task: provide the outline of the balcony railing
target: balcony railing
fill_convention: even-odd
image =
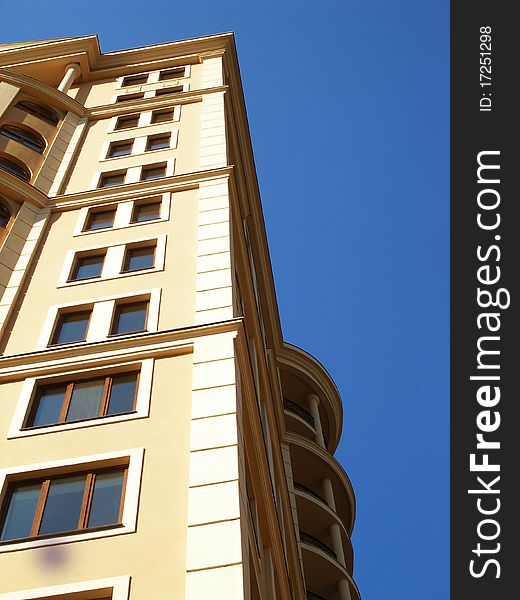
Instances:
[[[295,490],[298,490],[303,492],[319,500],[325,504],[327,504],[327,502],[318,494],[311,489],[299,483],[295,482],[294,481],[294,486]]]
[[[301,542],[306,543],[315,547],[321,550],[330,556],[337,561],[337,556],[335,552],[328,546],[313,536],[304,532],[300,531],[300,538]]]
[[[297,415],[301,418],[313,428],[315,428],[315,422],[313,416],[304,408],[298,404],[284,397],[283,401],[284,409]]]

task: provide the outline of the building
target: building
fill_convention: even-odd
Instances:
[[[342,407],[337,389],[320,362],[282,339],[233,34],[225,34],[102,54],[95,36],[3,45],[0,54],[0,600],[184,599],[189,600],[358,600],[350,538],[356,504],[351,484],[333,454],[341,437]]]

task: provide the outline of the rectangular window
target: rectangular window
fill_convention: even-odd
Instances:
[[[114,217],[115,219],[116,207],[112,208],[105,208],[93,210],[90,211],[83,231],[90,231],[109,228],[113,227]]]
[[[122,102],[138,100],[144,98],[144,92],[138,92],[140,93],[135,93],[122,95],[116,97],[116,102],[118,103]]]
[[[147,83],[148,78],[148,74],[140,74],[138,75],[126,76],[123,80],[122,85],[125,86],[142,85]]]
[[[131,220],[132,223],[136,223],[149,221],[154,220],[160,218],[161,202],[160,200],[155,201],[148,201],[138,202],[134,203]]]
[[[126,302],[116,303],[115,311],[111,329],[111,335],[120,335],[130,333],[145,332],[146,328],[149,300],[134,302],[130,303]]]
[[[88,379],[48,384],[38,387],[24,429],[49,426],[64,423],[74,422],[108,416],[131,413],[135,408],[137,394],[138,372],[125,372],[117,374]]]
[[[164,149],[169,148],[170,144],[171,134],[167,133],[168,134],[164,134],[149,136],[147,140],[146,151],[150,151]]]
[[[111,158],[127,156],[131,155],[133,144],[133,140],[127,140],[111,143],[107,154],[107,158]]]
[[[9,541],[76,532],[95,528],[116,526],[121,523],[123,501],[127,467],[120,467],[106,469],[86,471],[64,475],[60,474],[29,481],[18,481],[10,483],[2,511],[3,517],[1,525],[0,541]]]
[[[76,281],[97,278],[101,276],[103,266],[106,253],[106,250],[95,254],[87,254],[89,255],[81,254],[76,257],[69,279],[69,281]]]
[[[139,122],[139,114],[133,114],[131,115],[125,115],[118,118],[116,122],[115,130],[120,130],[137,127]]]
[[[159,81],[174,79],[181,78],[185,76],[185,67],[184,66],[180,67],[175,67],[171,69],[161,71],[159,77]]]
[[[181,85],[177,85],[179,86],[174,86],[157,89],[155,93],[155,96],[159,96],[171,94],[178,93],[183,91],[183,86]]]
[[[123,272],[131,272],[154,268],[156,244],[152,244],[131,246],[126,249],[123,265]]]
[[[141,181],[148,181],[157,179],[162,178],[166,176],[166,164],[158,165],[157,164],[143,167],[141,175]]]
[[[174,109],[168,109],[166,110],[157,110],[152,112],[151,124],[154,124],[173,121],[174,115]]]
[[[101,175],[99,181],[98,188],[107,188],[116,186],[124,184],[125,177],[126,171],[120,172],[111,172],[105,173]]]
[[[50,344],[55,345],[65,344],[85,341],[86,337],[92,309],[83,309],[78,311],[62,313],[58,316],[58,320]]]

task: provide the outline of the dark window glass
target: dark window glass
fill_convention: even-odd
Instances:
[[[11,215],[9,210],[5,204],[1,202],[0,203],[0,227],[6,228],[9,222],[10,218]]]
[[[53,337],[52,344],[62,344],[85,341],[89,321],[91,313],[91,310],[72,313],[67,313],[60,315],[56,329]]]
[[[90,419],[99,416],[104,393],[105,382],[105,378],[96,379],[76,382],[73,387],[66,418],[66,422],[80,421]]]
[[[147,142],[146,151],[150,151],[169,148],[170,146],[170,133],[165,135],[161,135],[149,137]]]
[[[109,173],[101,176],[98,187],[101,188],[107,188],[120,185],[124,183],[125,171],[121,173],[115,173],[111,174]]]
[[[141,85],[146,84],[148,79],[148,74],[143,74],[145,75],[140,75],[128,76],[123,79],[123,86]]]
[[[134,93],[132,94],[128,94],[119,96],[116,98],[116,102],[120,102],[131,101],[144,98],[144,93]]]
[[[4,521],[0,538],[2,540],[7,540],[28,537],[31,533],[34,516],[40,493],[41,483],[26,483],[13,486],[10,496],[9,504]]]
[[[125,257],[123,272],[129,272],[152,268],[154,266],[155,246],[145,246],[143,247],[134,247],[127,250]]]
[[[183,91],[183,87],[184,86],[181,85],[177,86],[167,87],[156,90],[156,96],[160,96],[165,95],[182,92]]]
[[[118,118],[115,129],[118,130],[126,129],[136,127],[138,126],[139,118],[139,114],[134,114],[132,115],[122,116]]]
[[[57,125],[59,121],[58,115],[51,108],[33,102],[27,101],[20,101],[15,106],[19,108],[52,124],[53,125]]]
[[[122,374],[114,377],[112,381],[108,406],[107,411],[107,415],[123,414],[134,411],[137,383],[137,373]]]
[[[132,217],[132,222],[143,222],[158,219],[160,216],[161,201],[156,202],[144,203],[135,204],[134,207]]]
[[[104,252],[103,254],[80,257],[76,259],[70,280],[74,281],[100,277],[102,270],[105,256]]]
[[[67,531],[78,529],[85,487],[86,475],[81,475],[77,476],[71,476],[55,479],[51,481],[46,500],[41,523],[38,533],[42,535]]]
[[[87,231],[108,228],[112,227],[116,211],[113,207],[112,209],[96,211],[91,211],[87,220],[85,230]]]
[[[160,72],[159,80],[165,80],[181,78],[185,76],[185,67],[177,67],[171,69]]]
[[[146,320],[148,304],[148,301],[144,301],[128,304],[121,304],[116,306],[116,310],[112,330],[112,334],[121,334],[144,331],[146,326]]]
[[[166,110],[161,110],[153,111],[151,120],[152,124],[167,122],[173,121],[174,113],[174,109],[168,109]]]
[[[42,389],[38,397],[36,408],[31,425],[35,427],[53,424],[59,421],[62,408],[65,398],[67,390],[67,384],[59,384],[54,386],[48,386]]]
[[[154,166],[143,168],[141,179],[146,181],[153,180],[165,177],[166,173],[166,166]]]
[[[0,157],[0,169],[1,169],[25,181],[29,181],[31,177],[30,172],[25,168],[3,157]]]
[[[22,128],[10,125],[5,125],[0,128],[0,134],[21,144],[41,154],[45,148],[45,141],[38,135]]]
[[[133,141],[126,141],[122,142],[112,143],[109,148],[107,158],[121,157],[130,155],[132,151]]]
[[[87,527],[93,527],[104,526],[118,523],[120,510],[123,484],[123,471],[117,472],[108,472],[96,474],[94,488]]]

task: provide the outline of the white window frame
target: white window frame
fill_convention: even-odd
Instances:
[[[111,594],[112,600],[128,600],[129,594],[131,577],[128,575],[101,579],[70,583],[53,586],[6,593],[0,595],[0,600],[39,600],[37,599],[50,600],[56,596],[66,596],[67,600],[74,600],[78,600],[84,596],[84,593],[96,591]]]
[[[140,486],[144,456],[144,448],[135,448],[113,452],[76,457],[26,465],[12,466],[0,470],[0,502],[1,506],[5,500],[9,483],[14,480],[23,480],[41,477],[52,474],[56,475],[61,474],[62,470],[71,471],[78,471],[115,466],[128,460],[128,473],[125,490],[123,511],[121,524],[116,527],[100,531],[83,532],[74,534],[62,535],[58,534],[52,538],[38,539],[27,541],[5,543],[0,541],[0,553],[50,546],[131,533],[135,533],[137,526],[137,514]]]
[[[7,439],[23,438],[88,427],[99,426],[149,417],[154,363],[154,358],[139,361],[125,362],[93,368],[63,372],[58,375],[54,374],[47,376],[25,378],[20,396],[15,409],[7,435]],[[75,422],[52,425],[38,428],[22,429],[24,423],[32,407],[32,403],[38,387],[48,385],[57,381],[72,380],[83,378],[94,378],[122,372],[122,370],[127,371],[139,370],[139,378],[135,411],[131,413],[102,417]]]

